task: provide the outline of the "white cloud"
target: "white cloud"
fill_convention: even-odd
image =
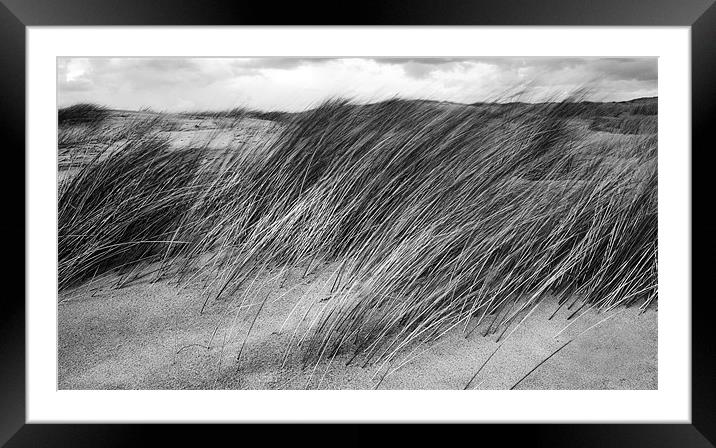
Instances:
[[[57,60],[60,106],[81,102],[95,102],[118,108],[135,109],[145,106],[160,110],[211,109],[218,110],[241,106],[267,110],[300,110],[332,97],[346,97],[361,101],[373,101],[395,96],[441,100],[467,103],[503,99],[518,92],[522,101],[539,101],[563,97],[583,87],[591,89],[589,95],[596,100],[624,100],[642,96],[656,95],[656,58],[513,58],[388,58],[311,59],[299,58],[70,58]]]

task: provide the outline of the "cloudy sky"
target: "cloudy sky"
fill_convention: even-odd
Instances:
[[[167,111],[190,110],[219,110],[240,106],[264,110],[302,110],[330,97],[346,97],[362,102],[374,101],[391,97],[422,98],[467,103],[505,99],[535,102],[563,97],[580,89],[588,91],[587,100],[618,101],[657,95],[657,58],[546,58],[492,57],[488,58],[58,58],[58,102],[60,107],[80,102],[92,102],[123,109],[137,109],[144,107]]]

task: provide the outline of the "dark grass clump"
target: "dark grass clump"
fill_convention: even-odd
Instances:
[[[580,118],[591,119],[601,117],[619,117],[629,115],[657,115],[658,109],[658,99],[654,97],[652,98],[639,98],[634,100],[621,102],[596,102],[568,100],[561,103],[555,113],[561,118]]]
[[[64,185],[60,193],[58,207],[58,238],[59,288],[63,289],[115,267],[132,265],[137,262],[150,259],[174,245],[184,243],[176,240],[176,232],[186,212],[194,203],[199,187],[194,184],[203,151],[170,151],[166,142],[155,138],[131,140],[121,148],[106,155],[101,154],[83,168]]]
[[[592,130],[623,134],[655,134],[657,131],[657,117],[654,115],[626,115],[618,117],[599,117],[594,119],[590,124],[589,129]]]
[[[60,288],[115,267],[151,258],[160,262],[164,275],[186,279],[198,271],[214,280],[207,283],[207,300],[230,296],[267,268],[284,271],[298,266],[308,271],[320,262],[338,261],[331,278],[333,288],[302,345],[306,360],[318,362],[348,351],[368,362],[389,361],[415,343],[433,341],[455,327],[470,335],[480,323],[490,321],[489,331],[501,335],[548,295],[557,295],[574,317],[589,309],[608,310],[621,306],[648,306],[657,299],[657,205],[656,137],[617,136],[602,145],[611,145],[606,155],[585,144],[589,131],[572,123],[573,116],[584,117],[613,108],[570,102],[532,105],[496,115],[491,107],[451,106],[415,101],[393,100],[364,106],[333,100],[315,109],[289,116],[277,137],[256,148],[244,148],[204,164],[201,151],[172,152],[156,141],[138,141],[83,170],[60,197]]]
[[[94,104],[81,103],[59,109],[58,114],[58,123],[60,127],[71,125],[77,125],[81,124],[90,125],[98,125],[105,121],[110,115],[110,110],[105,107]]]
[[[242,119],[249,118],[284,123],[288,121],[292,116],[297,115],[292,113],[279,111],[263,111],[250,109],[242,107],[237,107],[223,111],[197,111],[184,113],[183,115],[193,118],[224,119],[232,120],[235,122]]]
[[[259,119],[268,121],[281,122],[286,122],[290,119],[292,114],[286,112],[276,111],[251,111],[246,115],[252,118]]]

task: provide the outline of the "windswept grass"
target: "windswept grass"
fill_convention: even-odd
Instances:
[[[113,267],[136,263],[150,258],[169,245],[183,243],[173,240],[177,228],[187,210],[191,207],[200,191],[200,186],[194,184],[202,155],[202,151],[169,151],[167,143],[153,138],[129,142],[125,146],[87,165],[64,185],[60,192],[58,212],[58,233],[59,287],[62,289]]]
[[[347,351],[367,362],[389,361],[416,342],[430,342],[456,327],[468,335],[481,323],[490,321],[488,331],[504,333],[550,293],[575,316],[587,309],[609,310],[619,306],[649,306],[657,298],[657,174],[655,138],[630,138],[609,142],[609,157],[594,152],[595,144],[585,145],[589,131],[570,124],[575,116],[591,116],[590,104],[574,103],[543,104],[499,114],[476,107],[443,107],[428,103],[395,100],[369,105],[333,101],[289,118],[277,137],[259,148],[248,148],[205,162],[202,150],[171,151],[160,141],[139,138],[81,170],[59,195],[59,288],[65,288],[113,268],[151,261],[160,262],[159,274],[185,281],[193,275],[209,276],[206,300],[228,297],[265,269],[283,270],[294,266],[309,269],[320,261],[338,261],[331,294],[302,350],[308,360],[317,362]]]

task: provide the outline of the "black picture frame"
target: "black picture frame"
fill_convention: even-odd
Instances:
[[[666,446],[701,447],[716,446],[716,355],[708,294],[700,294],[710,263],[698,262],[700,255],[713,254],[713,244],[706,231],[697,225],[710,210],[710,206],[695,207],[696,202],[710,193],[710,185],[698,171],[709,168],[705,158],[713,146],[711,127],[716,98],[716,7],[713,0],[543,0],[539,1],[515,0],[466,1],[426,0],[345,3],[331,2],[291,3],[203,0],[122,0],[0,0],[0,68],[0,123],[9,171],[24,174],[25,160],[12,160],[7,153],[22,154],[17,149],[25,144],[25,38],[27,26],[184,25],[484,25],[573,26],[683,26],[691,28],[692,99],[692,240],[697,234],[704,237],[692,251],[692,410],[691,424],[527,425],[514,430],[497,425],[482,425],[479,429],[462,427],[467,438],[484,443],[495,436],[500,444],[514,442],[546,444],[550,446]],[[186,442],[224,435],[237,444],[236,433],[247,430],[226,426],[202,429],[175,425],[59,425],[25,424],[25,307],[14,292],[5,296],[0,309],[0,444],[10,447],[31,446],[127,446],[150,443],[158,435],[167,445],[177,439]],[[19,242],[18,233],[25,235],[25,195],[17,192],[18,180],[5,174],[5,201],[24,212],[10,215],[1,223],[6,237]],[[336,442],[358,438],[365,434],[366,426],[335,426]],[[318,434],[315,430],[293,427],[285,436],[295,440],[314,440]],[[401,443],[422,437],[423,428],[412,427],[407,431],[400,431]],[[14,257],[10,269],[25,272],[25,252],[20,260]],[[18,272],[7,271],[9,283],[20,277]],[[447,437],[452,438],[459,433],[451,430]]]

